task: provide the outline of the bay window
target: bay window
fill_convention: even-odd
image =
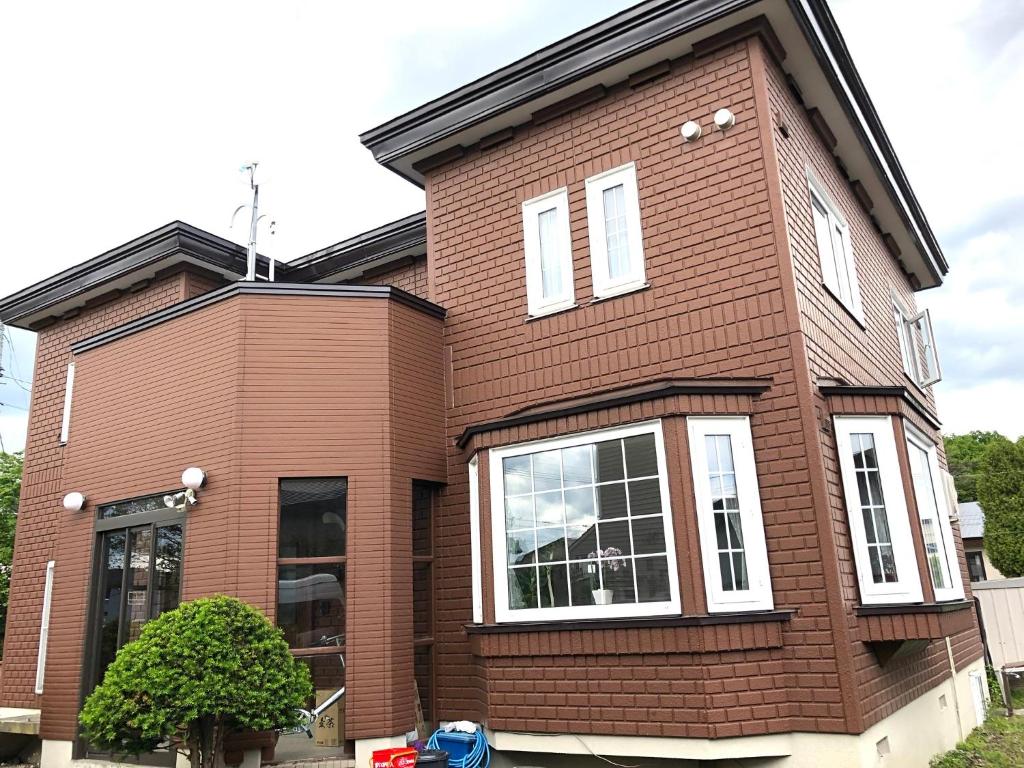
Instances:
[[[922,434],[908,425],[907,430],[907,445],[913,489],[918,509],[927,564],[937,601],[963,599],[964,592],[949,515],[941,485],[936,446]]]
[[[921,583],[913,543],[891,418],[887,416],[870,416],[856,417],[836,416],[835,430],[845,499],[862,601],[866,604],[910,603],[922,601]]]
[[[670,512],[664,448],[660,421],[491,450],[489,463],[496,619],[500,622],[677,614],[681,611]]]
[[[590,178],[586,180],[586,192],[589,236],[594,294],[595,298],[603,298],[634,290],[646,284],[635,164],[631,163]]]
[[[709,612],[745,610],[772,610],[773,602],[758,485],[748,416],[730,417],[691,417],[687,419],[693,479]]]
[[[522,203],[526,267],[528,311],[531,316],[543,315],[571,307],[575,304],[567,188],[562,188]]]

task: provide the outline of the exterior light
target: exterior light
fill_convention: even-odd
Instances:
[[[714,117],[714,121],[716,126],[719,130],[724,131],[733,126],[736,120],[734,114],[728,109],[722,108],[715,112]]]
[[[183,471],[181,478],[182,484],[188,489],[194,492],[205,485],[206,479],[206,475],[204,471],[196,467],[190,467]]]
[[[77,512],[83,509],[87,500],[85,496],[79,492],[70,492],[63,497],[63,508],[69,512]]]
[[[691,142],[697,140],[702,135],[702,130],[699,124],[693,121],[686,121],[681,128],[681,135],[686,142]]]

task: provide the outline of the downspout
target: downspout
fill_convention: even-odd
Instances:
[[[960,711],[960,707],[956,682],[956,674],[957,674],[950,637],[944,637],[951,676],[952,688],[952,696],[959,736],[958,741],[963,741],[964,734]]]

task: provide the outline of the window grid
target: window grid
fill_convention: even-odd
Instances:
[[[749,586],[745,547],[742,536],[742,526],[735,466],[730,435],[726,434],[705,435],[705,443],[708,460],[708,471],[715,528],[719,566],[724,591],[747,590]],[[726,492],[731,487],[731,493]]]
[[[898,577],[881,480],[873,433],[853,433],[850,438],[855,472],[873,581],[877,584],[898,582]]]
[[[630,271],[627,219],[625,209],[625,191],[623,183],[603,190],[603,206],[609,278],[618,279],[627,276]]]
[[[536,570],[538,574],[536,589],[537,607],[546,608],[541,599],[540,568],[565,565],[570,582],[568,593],[568,607],[594,604],[587,602],[574,604],[571,583],[571,565],[585,565],[596,569],[600,589],[605,589],[605,564],[618,560],[632,565],[633,603],[641,604],[636,560],[666,558],[668,541],[663,551],[637,554],[632,520],[664,519],[663,512],[633,515],[631,484],[647,481],[660,481],[660,474],[630,476],[626,453],[626,438],[617,438],[623,471],[623,479],[598,481],[597,442],[573,447],[589,449],[591,482],[565,486],[564,451],[573,449],[558,449],[559,477],[559,496],[561,500],[562,525],[540,525],[536,517],[536,498],[538,494],[552,493],[555,489],[537,490],[535,465],[536,457],[549,451],[543,451],[523,455],[530,460],[530,490],[519,493],[504,492],[506,520],[508,520],[508,500],[529,497],[533,499],[533,527],[506,527],[506,566],[510,572]],[[570,524],[566,512],[566,489],[580,489],[591,487],[596,557],[572,558],[568,550]],[[630,553],[604,557],[605,548],[601,541],[601,524],[626,521],[629,539]],[[560,560],[542,561],[537,555],[541,547],[537,531],[561,527],[566,548],[565,558]],[[508,561],[508,539],[510,535],[526,532],[534,533],[534,559],[530,564],[514,565]],[[614,517],[601,517],[598,488],[623,486],[625,500],[625,514]],[[515,581],[509,580],[510,593]],[[503,465],[503,476],[507,476]]]

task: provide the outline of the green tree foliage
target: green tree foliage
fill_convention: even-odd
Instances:
[[[216,754],[221,753],[225,734],[237,729],[266,730],[295,726],[299,719],[297,708],[305,706],[312,692],[309,668],[291,655],[282,634],[256,609],[234,598],[218,596],[187,602],[147,623],[138,639],[123,646],[106,671],[103,681],[86,700],[79,718],[86,737],[94,746],[121,754],[141,754],[168,742],[189,758],[192,768],[213,768]]]
[[[992,442],[985,450],[977,485],[980,504],[985,514],[984,546],[994,566],[1007,577],[1016,577],[1024,575],[1024,436],[1015,443],[1003,439]]]
[[[0,650],[2,647],[6,622],[14,542],[16,517],[20,496],[23,460],[21,453],[0,453]]]
[[[997,432],[973,431],[965,434],[945,436],[944,441],[948,467],[954,479],[959,502],[978,501],[977,482],[981,469],[983,455],[987,446],[996,441],[1007,439]]]

